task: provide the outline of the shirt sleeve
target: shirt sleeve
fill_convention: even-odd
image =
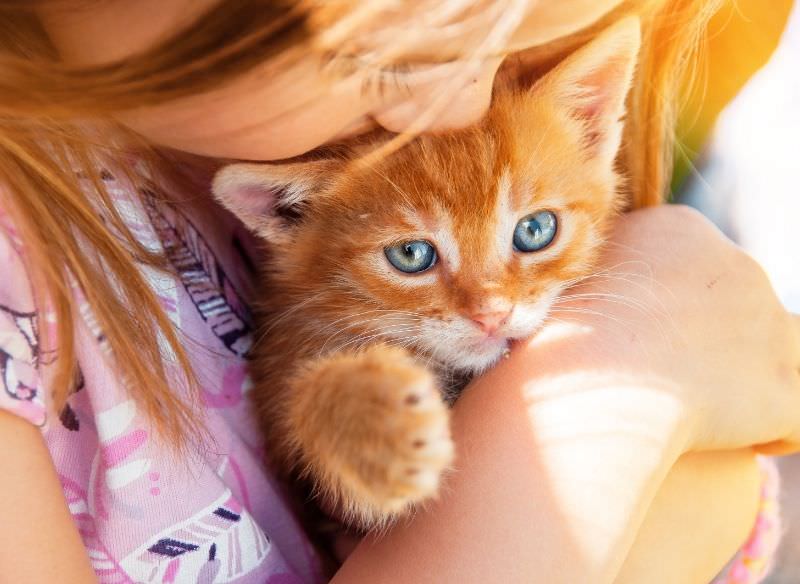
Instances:
[[[0,408],[18,415],[36,426],[44,427],[47,418],[45,396],[40,381],[40,367],[43,357],[39,341],[39,319],[35,309],[30,282],[23,261],[24,251],[7,219],[0,208]]]

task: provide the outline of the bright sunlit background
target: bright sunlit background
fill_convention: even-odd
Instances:
[[[731,237],[747,249],[767,270],[779,295],[790,310],[800,314],[800,6],[781,0],[740,0],[722,11],[715,23],[710,42],[710,60],[706,67],[707,83],[697,88],[693,100],[696,105],[686,113],[681,133],[687,145],[675,179],[676,198],[697,207],[711,218]],[[800,584],[800,455],[781,460],[783,513],[786,529],[776,567],[767,584]],[[767,58],[767,62],[738,92],[738,86]],[[716,114],[735,92],[735,98],[726,105],[716,119]]]

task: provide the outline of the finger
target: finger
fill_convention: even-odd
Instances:
[[[791,316],[797,330],[800,332],[800,314],[795,314],[791,313]]]

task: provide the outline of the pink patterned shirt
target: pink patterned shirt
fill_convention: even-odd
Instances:
[[[250,280],[244,234],[231,217],[218,210],[203,217],[179,217],[173,209],[149,196],[132,196],[131,188],[106,173],[107,188],[134,234],[150,249],[164,252],[173,267],[171,275],[142,268],[181,335],[200,380],[206,424],[214,443],[197,446],[193,455],[179,458],[155,438],[152,428],[108,362],[106,344],[86,302],[81,303],[82,322],[77,326],[77,353],[82,380],[63,411],[53,412],[40,381],[40,367],[53,357],[40,348],[38,330],[47,319],[36,313],[23,261],[25,250],[5,215],[0,217],[0,406],[42,428],[72,514],[101,583],[220,583],[290,584],[322,581],[317,556],[288,506],[283,487],[263,469],[260,442],[249,414],[247,394],[249,386],[244,357],[251,343],[251,321],[243,297]]]

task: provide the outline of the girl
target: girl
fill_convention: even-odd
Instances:
[[[642,18],[644,41],[622,156],[634,207],[657,202],[664,192],[671,113],[679,74],[713,5],[709,2],[638,0],[388,2],[42,1],[0,1],[0,206],[2,219],[0,304],[1,466],[12,479],[0,483],[4,519],[0,532],[0,579],[11,581],[293,582],[322,580],[318,560],[288,505],[288,498],[261,466],[261,448],[249,425],[243,359],[250,341],[246,299],[251,276],[246,235],[207,197],[210,159],[285,159],[380,126],[395,132],[442,131],[471,124],[485,112],[497,75],[535,76],[610,23],[632,13]],[[515,582],[708,581],[743,542],[756,516],[758,476],[749,447],[787,451],[800,437],[800,334],[757,266],[698,217],[682,209],[660,208],[632,213],[618,223],[605,267],[626,265],[625,279],[652,284],[639,286],[613,279],[597,285],[599,294],[623,292],[632,304],[668,314],[669,327],[640,326],[623,334],[595,314],[630,323],[638,314],[623,306],[587,302],[576,328],[547,330],[466,391],[453,413],[458,468],[441,499],[381,539],[363,541],[335,574],[335,582]],[[687,531],[682,520],[704,516]]]

